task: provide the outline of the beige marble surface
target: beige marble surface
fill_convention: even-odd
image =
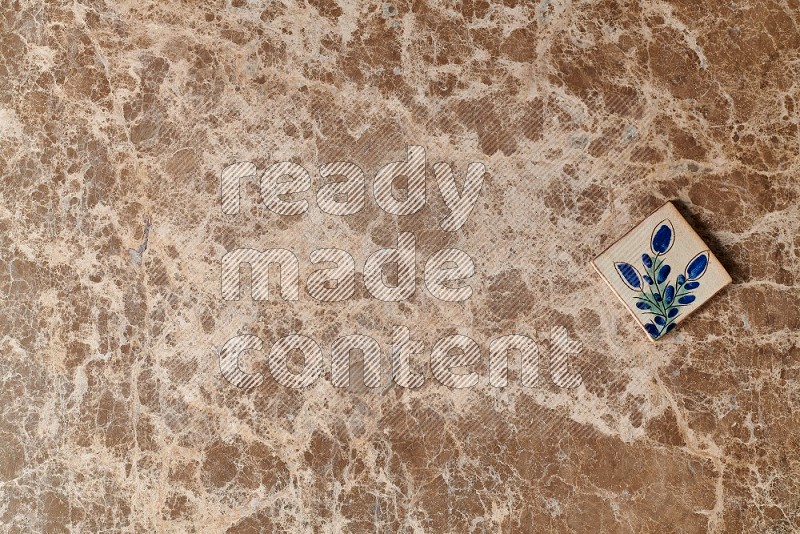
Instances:
[[[8,1],[0,5],[0,483],[0,524],[6,532],[787,532],[800,530],[800,387],[798,82],[800,71],[800,5],[797,0],[722,2],[516,0],[368,3],[341,0],[123,1]],[[469,335],[483,350],[478,387],[454,391],[436,383],[428,371],[423,388],[333,388],[328,374],[302,392],[270,382],[240,391],[221,378],[217,353],[226,340],[243,333],[258,335],[267,347],[291,331],[314,338],[327,357],[337,336],[356,333],[372,336],[387,350],[393,325],[404,325],[428,352],[437,339],[453,333]],[[589,265],[593,258],[666,200],[672,200],[728,270],[734,281],[667,338],[653,346]],[[425,146],[427,163],[449,162],[461,177],[470,162],[484,162],[488,173],[476,208],[459,232],[443,232],[437,222],[448,213],[429,171],[427,206],[414,216],[388,216],[368,195],[365,210],[353,216],[327,216],[316,204],[320,164],[343,159],[359,164],[369,183],[383,164],[403,158],[410,144]],[[326,246],[348,250],[357,262],[356,295],[346,302],[318,303],[301,290],[299,301],[224,301],[220,294],[220,259],[238,247],[291,249],[298,255],[302,280],[311,272],[310,251]],[[437,301],[421,287],[404,303],[382,303],[364,291],[361,270],[370,252],[396,243],[399,232],[415,232],[419,265],[439,248],[458,247],[475,259],[474,296],[460,304]],[[252,161],[260,170],[277,161],[294,161],[312,173],[307,214],[279,217],[260,204],[256,182],[246,182],[239,216],[223,215],[219,202],[220,172],[236,161]],[[489,386],[486,355],[491,338],[514,333],[530,335],[541,346],[541,383],[525,389],[512,368],[507,389]],[[583,378],[579,388],[556,387],[548,373],[552,327],[562,327],[583,345],[568,365]],[[249,352],[242,366],[265,372],[267,348]]]

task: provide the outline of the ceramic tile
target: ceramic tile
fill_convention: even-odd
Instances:
[[[719,291],[731,282],[731,278],[723,266],[671,202],[667,202],[612,245],[593,261],[593,265],[652,340],[661,339]]]

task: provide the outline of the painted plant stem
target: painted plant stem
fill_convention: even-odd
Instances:
[[[671,331],[675,327],[682,308],[693,303],[697,297],[691,293],[700,286],[698,279],[704,275],[708,265],[709,251],[702,251],[691,259],[682,273],[676,277],[674,283],[670,281],[671,267],[666,261],[666,254],[671,250],[675,239],[673,226],[668,218],[657,224],[651,235],[650,250],[652,254],[645,252],[641,257],[644,274],[640,275],[639,271],[631,264],[624,262],[615,262],[615,267],[624,284],[638,293],[633,298],[637,300],[636,306],[642,313],[651,315],[652,319],[644,325],[647,332],[654,340]]]

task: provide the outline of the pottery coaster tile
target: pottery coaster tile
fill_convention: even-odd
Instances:
[[[730,276],[698,235],[680,214],[672,203],[668,202],[661,207],[607,249],[593,261],[593,266],[634,316],[652,340],[657,340],[674,329],[677,325],[719,291],[731,282]]]

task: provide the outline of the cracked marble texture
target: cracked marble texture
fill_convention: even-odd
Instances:
[[[0,524],[4,532],[791,532],[800,530],[800,132],[800,4],[798,0],[644,1],[495,0],[356,2],[351,0],[71,1],[7,0],[0,7]],[[589,265],[597,254],[670,199],[731,274],[734,282],[653,347]],[[459,332],[481,346],[478,386],[455,391],[436,383],[424,361],[425,384],[417,389],[364,386],[357,357],[350,387],[334,389],[330,380],[330,347],[340,335],[369,334],[387,352],[393,325],[404,325],[428,353],[437,339]],[[299,257],[301,281],[312,272],[311,251],[328,246],[347,250],[356,261],[356,294],[346,302],[317,303],[302,288],[298,301],[223,301],[220,292],[220,259],[240,247],[290,249]],[[415,233],[418,269],[439,248],[461,248],[476,262],[472,297],[461,303],[441,302],[425,291],[419,269],[415,295],[399,304],[377,301],[364,290],[363,265],[370,252],[396,244],[399,232]],[[369,186],[363,211],[346,217],[326,214],[318,208],[319,165],[343,159],[358,164],[370,181],[385,163],[402,160],[411,144],[426,147],[427,203],[414,216],[391,216],[377,206]],[[242,356],[243,369],[265,372],[269,346],[293,331],[317,341],[326,357],[325,374],[307,390],[286,389],[270,379],[253,390],[236,389],[219,374],[218,349],[234,335],[256,334],[266,346]],[[220,173],[227,165],[247,160],[262,170],[275,161],[292,161],[310,171],[307,214],[279,217],[260,204],[257,181],[243,180],[240,215],[224,215],[220,208]],[[450,163],[460,180],[470,162],[483,162],[488,170],[476,207],[458,232],[443,232],[438,223],[448,213],[430,169],[434,162]],[[512,365],[506,389],[489,386],[487,357],[490,339],[514,333],[529,335],[540,346],[540,380],[534,388],[521,388],[518,368]],[[577,388],[558,387],[550,377],[554,327],[563,327],[583,348],[568,359],[583,381]]]

